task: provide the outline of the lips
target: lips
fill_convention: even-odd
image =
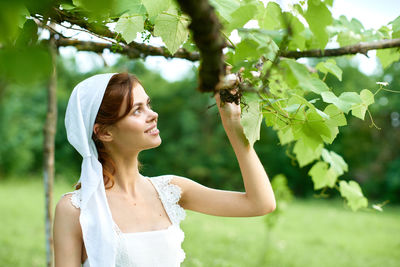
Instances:
[[[157,130],[156,126],[158,125],[155,125],[151,127],[145,131],[145,133],[149,133],[157,131]]]

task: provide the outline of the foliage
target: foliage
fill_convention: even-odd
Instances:
[[[340,177],[348,171],[348,165],[340,154],[328,148],[335,141],[343,127],[348,124],[349,116],[364,120],[367,114],[372,119],[370,110],[376,101],[376,93],[387,90],[383,84],[375,93],[372,84],[360,91],[350,87],[339,93],[336,88],[328,85],[325,80],[331,76],[342,81],[343,72],[334,58],[327,58],[313,66],[302,63],[293,59],[280,57],[286,50],[301,51],[315,49],[324,49],[335,40],[341,46],[355,44],[359,42],[396,38],[400,36],[400,17],[376,30],[365,29],[359,21],[341,16],[337,19],[333,18],[331,12],[333,1],[312,0],[302,1],[291,6],[290,11],[285,11],[276,3],[270,2],[266,5],[257,0],[230,1],[220,0],[211,1],[223,26],[222,33],[230,43],[228,36],[236,29],[241,39],[237,44],[232,43],[225,51],[226,63],[231,66],[233,72],[243,70],[240,74],[242,81],[240,86],[241,90],[257,93],[258,99],[251,98],[249,109],[243,109],[243,123],[246,135],[252,144],[258,139],[263,118],[267,126],[275,130],[281,145],[289,145],[300,167],[312,165],[309,173],[316,189],[337,188],[354,210],[367,207],[367,202],[354,180],[347,182]],[[29,84],[48,79],[51,64],[46,40],[38,38],[38,29],[32,17],[45,19],[54,6],[67,10],[87,23],[104,26],[116,22],[115,30],[126,43],[132,42],[140,32],[143,41],[148,40],[148,35],[160,37],[172,56],[181,47],[194,47],[192,39],[189,35],[188,27],[190,20],[173,0],[136,0],[132,1],[122,0],[105,1],[79,0],[56,2],[46,0],[34,1],[18,0],[9,5],[2,1],[0,6],[2,18],[0,26],[6,34],[0,37],[0,62],[17,62],[0,68],[0,78],[7,83]],[[397,48],[378,50],[377,55],[383,67],[387,68],[400,58]],[[181,120],[193,122],[181,129],[185,134],[193,133],[196,118],[183,112]],[[258,22],[259,28],[253,29],[243,28],[250,19]],[[199,166],[193,174],[210,172]],[[179,107],[179,95],[183,90],[176,92],[175,107]],[[198,105],[202,100],[194,101],[193,105]],[[170,148],[171,153],[179,153]]]

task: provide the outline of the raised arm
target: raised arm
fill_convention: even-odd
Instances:
[[[274,194],[266,172],[259,159],[253,147],[249,145],[240,122],[240,105],[233,103],[227,103],[222,107],[220,107],[220,97],[218,92],[215,97],[220,114],[223,126],[238,160],[246,192],[240,192],[212,189],[199,184],[187,178],[178,176],[174,176],[171,182],[181,187],[182,191],[182,195],[179,203],[183,208],[212,215],[221,216],[237,217],[260,216],[272,212],[276,206]]]

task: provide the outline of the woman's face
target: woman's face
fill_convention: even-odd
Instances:
[[[138,83],[133,90],[133,94],[134,104],[132,110],[122,119],[115,124],[113,126],[111,130],[112,134],[112,142],[114,147],[120,151],[124,151],[128,152],[133,151],[137,152],[159,146],[161,144],[161,140],[157,126],[158,114],[151,109],[149,96],[146,93],[143,87]],[[121,116],[125,110],[127,105],[127,99],[125,98],[121,107],[119,115]]]

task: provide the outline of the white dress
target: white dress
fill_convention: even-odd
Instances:
[[[155,187],[159,197],[172,223],[168,228],[160,230],[152,231],[128,233],[122,233],[114,221],[114,227],[120,238],[119,253],[124,256],[117,257],[116,263],[116,267],[179,267],[186,257],[181,245],[184,239],[184,233],[180,227],[180,222],[185,219],[186,213],[184,209],[178,204],[181,194],[181,188],[176,185],[170,183],[172,175],[154,177],[149,179]],[[74,206],[80,208],[80,190],[76,190],[65,194],[71,194],[71,201]],[[90,267],[88,260],[83,263],[83,267]]]

